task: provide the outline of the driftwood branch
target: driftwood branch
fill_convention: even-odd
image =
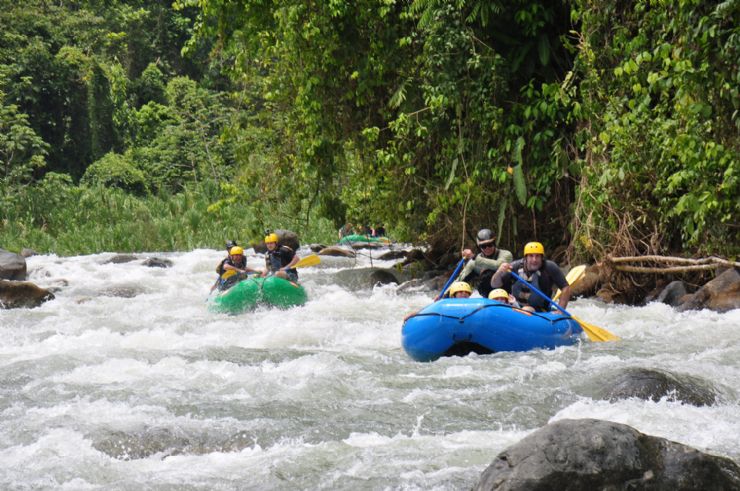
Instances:
[[[628,256],[624,257],[608,258],[607,261],[614,264],[614,269],[625,272],[640,273],[657,273],[662,274],[683,273],[695,271],[710,270],[714,269],[722,265],[734,267],[740,267],[740,263],[716,257],[711,257],[698,259],[694,259],[666,256],[647,255],[643,256]],[[670,267],[652,266],[654,267],[627,265],[622,263],[640,263],[642,262],[683,264],[686,266],[676,266]]]
[[[666,256],[647,255],[643,256],[636,256],[614,257],[608,258],[608,262],[617,263],[646,262],[680,263],[685,264],[707,264],[712,263],[738,267],[740,267],[740,262],[736,262],[716,257],[711,257],[698,259],[694,259]]]
[[[694,271],[709,270],[717,268],[718,264],[708,264],[704,265],[695,265],[671,267],[647,267],[623,265],[614,266],[614,269],[625,272],[642,273],[657,273],[664,274],[681,273]]]

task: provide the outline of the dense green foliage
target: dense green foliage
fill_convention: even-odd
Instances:
[[[667,4],[642,1],[616,8],[606,4],[598,10],[585,1],[576,13],[583,26],[578,69],[583,78],[580,88],[590,125],[584,130],[588,143],[583,159],[580,207],[575,215],[580,221],[579,239],[598,257],[604,253],[652,253],[689,248],[705,253],[738,254],[740,208],[740,76],[737,63],[740,58],[740,2],[715,3],[684,0]]]
[[[569,244],[584,258],[616,254],[683,252],[738,255],[740,84],[736,61],[740,59],[739,2],[555,2],[512,0],[333,0],[329,2],[193,0],[143,2],[139,0],[11,3],[0,1],[0,111],[0,183],[3,209],[0,242],[69,254],[103,249],[132,250],[186,248],[219,244],[227,233],[243,240],[260,236],[265,228],[293,228],[306,239],[333,241],[332,228],[345,223],[384,223],[397,239],[441,241],[454,248],[483,225],[498,231],[500,244],[514,250],[535,237],[550,249]]]
[[[261,238],[265,228],[270,225],[254,216],[242,214],[243,206],[214,210],[210,208],[212,202],[223,195],[218,188],[207,184],[189,187],[174,195],[135,196],[117,187],[75,186],[65,174],[49,173],[39,183],[20,192],[11,203],[4,203],[3,248],[16,251],[28,246],[38,251],[51,251],[61,254],[84,254],[105,251],[138,251],[191,250],[195,248],[221,248],[225,238],[235,238],[241,242]],[[279,221],[289,228],[299,229],[301,222],[279,207],[270,217]],[[313,228],[315,236],[306,236],[305,241],[330,234],[333,230],[326,221],[316,220]]]

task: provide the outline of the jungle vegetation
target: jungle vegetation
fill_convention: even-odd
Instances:
[[[501,246],[518,252],[527,241],[538,238],[556,256],[589,260],[612,255],[664,254],[737,256],[740,246],[740,93],[740,2],[677,1],[373,0],[176,0],[74,0],[13,2],[0,0],[0,246],[66,254],[220,247],[225,238],[258,239],[266,228],[293,228],[307,241],[333,242],[342,223],[384,224],[395,240],[438,243],[456,250],[484,225],[496,231]]]

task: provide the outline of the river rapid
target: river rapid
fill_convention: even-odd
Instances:
[[[35,256],[28,259],[29,280],[43,287],[60,286],[55,299],[35,309],[0,310],[0,489],[233,490],[356,489],[450,490],[469,489],[499,452],[551,421],[569,418],[596,418],[628,424],[638,430],[740,461],[740,309],[723,314],[707,311],[680,313],[663,304],[634,307],[608,305],[592,300],[576,300],[569,305],[570,313],[622,336],[617,343],[590,343],[547,351],[447,358],[431,363],[415,363],[402,351],[400,333],[404,315],[429,303],[435,291],[397,291],[395,284],[373,287],[338,281],[340,270],[369,266],[371,258],[322,258],[322,265],[299,270],[310,299],[305,306],[284,311],[263,309],[237,316],[210,313],[205,302],[223,251],[199,250],[185,253],[138,255],[168,258],[174,265],[167,269],[143,267],[141,260],[120,264],[107,263],[113,253],[73,257]],[[655,368],[698,377],[711,383],[720,395],[715,405],[698,408],[673,399],[605,401],[594,395],[607,377],[630,367]],[[263,258],[249,250],[249,265],[260,266]],[[375,267],[393,264],[372,259]]]

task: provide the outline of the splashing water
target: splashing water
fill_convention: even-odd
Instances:
[[[429,303],[436,291],[397,292],[395,285],[358,287],[340,280],[349,268],[369,266],[367,256],[356,261],[329,257],[321,265],[299,271],[310,301],[304,306],[284,311],[263,309],[237,316],[210,313],[205,302],[222,252],[199,249],[188,253],[158,254],[174,262],[169,269],[146,268],[138,261],[121,264],[106,263],[113,254],[73,257],[37,256],[28,259],[29,279],[43,287],[60,286],[55,299],[35,309],[0,310],[0,489],[465,489],[474,485],[483,469],[503,450],[547,422],[565,418],[598,418],[624,423],[644,432],[738,460],[740,427],[740,309],[724,314],[707,311],[680,313],[660,303],[641,307],[610,306],[587,299],[570,303],[572,314],[620,335],[621,343],[588,343],[557,350],[447,358],[431,363],[414,363],[400,348],[400,329],[404,315]],[[672,399],[603,401],[593,394],[605,377],[629,367],[656,368],[706,379],[720,392],[718,403],[698,408]],[[250,265],[261,266],[262,257],[250,255]],[[373,261],[374,266],[390,266],[393,262]]]

